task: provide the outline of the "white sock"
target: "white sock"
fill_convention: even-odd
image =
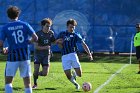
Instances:
[[[32,93],[32,88],[31,87],[29,88],[25,88],[25,93]]]
[[[77,84],[77,83],[74,78],[73,75],[70,80],[73,84]]]
[[[6,84],[5,87],[5,93],[13,93],[12,88],[12,84],[10,83],[11,84]]]
[[[74,73],[73,75],[78,76],[76,72],[74,70],[73,74]]]

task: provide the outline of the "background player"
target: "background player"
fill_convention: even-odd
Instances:
[[[139,65],[139,69],[138,74],[140,74],[140,23],[137,23],[136,26],[136,30],[137,28],[136,32],[137,31],[134,37],[134,45],[136,48],[136,55]]]

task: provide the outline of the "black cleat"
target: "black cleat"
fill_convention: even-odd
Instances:
[[[139,70],[137,74],[140,74],[140,72]]]

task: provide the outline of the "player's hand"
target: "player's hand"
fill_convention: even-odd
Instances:
[[[49,50],[50,48],[50,46],[48,45],[44,47],[46,48],[45,49]]]
[[[91,56],[89,57],[90,61],[93,61],[93,57]]]
[[[59,40],[58,38],[55,42],[59,47],[60,48],[62,49],[63,48],[62,43],[63,45],[63,39],[61,37]]]
[[[59,39],[58,39],[54,42],[57,44],[62,44],[63,43],[63,39],[61,38]]]
[[[6,48],[3,48],[3,54],[6,54],[4,55],[8,54],[8,47],[4,47]]]
[[[93,59],[91,52],[88,56],[89,56],[89,60],[92,61]]]

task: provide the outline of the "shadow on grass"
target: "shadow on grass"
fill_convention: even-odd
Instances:
[[[57,90],[57,88],[45,88],[45,90]],[[44,88],[42,89],[40,89],[36,88],[38,89],[33,89],[33,91],[37,91],[44,90]]]
[[[0,88],[0,91],[5,91],[5,89],[4,88]]]
[[[23,88],[19,87],[13,87],[13,90],[17,90],[15,91],[21,90],[25,90]]]
[[[140,88],[140,86],[136,85],[138,86],[112,86],[107,89],[122,89],[135,88]],[[140,92],[139,91],[139,93],[140,93]]]
[[[57,90],[57,88],[44,88],[47,90]]]
[[[75,90],[77,91],[73,91],[76,92],[82,92],[84,91]]]

